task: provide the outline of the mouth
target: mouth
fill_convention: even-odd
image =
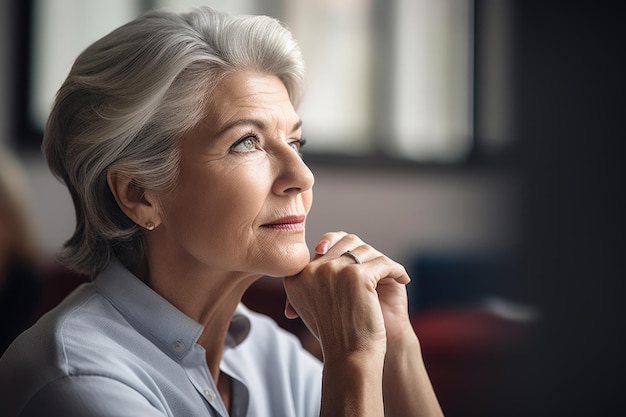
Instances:
[[[282,231],[286,231],[299,232],[304,231],[305,227],[305,215],[289,215],[262,225],[261,227],[276,230]]]

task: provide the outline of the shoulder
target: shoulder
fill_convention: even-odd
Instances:
[[[120,404],[124,404],[124,412],[130,415],[163,417],[167,411],[155,405],[155,402],[117,380],[99,375],[81,375],[79,376],[65,376],[49,382],[36,392],[30,400],[18,408],[5,408],[9,416],[32,417],[46,416],[51,417],[82,416],[112,416],[119,415],[120,409]]]
[[[32,326],[15,339],[0,360],[0,372],[4,373],[9,368],[27,369],[32,368],[38,368],[45,364],[63,367],[66,352],[64,346],[66,339],[74,335],[75,329],[81,320],[83,313],[89,310],[88,306],[95,296],[93,289],[89,284],[77,289],[71,294],[59,305],[44,315]]]
[[[60,304],[44,316],[15,340],[0,359],[0,390],[2,396],[0,408],[19,410],[45,387],[55,386],[56,382],[80,375],[106,375],[107,365],[103,360],[107,355],[102,352],[112,347],[108,334],[120,330],[118,313],[94,288],[92,284],[85,284],[77,289]]]

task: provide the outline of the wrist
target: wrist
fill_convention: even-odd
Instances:
[[[324,332],[320,332],[320,342],[322,353],[324,363],[330,364],[339,363],[344,363],[351,360],[371,362],[375,363],[384,359],[388,345],[385,329],[369,337],[365,337],[361,334],[353,335],[348,334],[340,335],[333,334],[329,337]]]
[[[361,416],[380,416],[384,415],[383,396],[383,377],[384,355],[364,351],[347,355],[343,359],[335,358],[331,361],[324,363],[322,383],[322,403],[321,416],[342,416],[346,415]]]
[[[356,351],[340,355],[338,354],[330,355],[322,352],[324,367],[331,369],[337,369],[346,368],[353,371],[358,374],[360,370],[367,373],[381,371],[382,369],[386,355],[386,348],[382,346],[377,349]]]
[[[387,331],[387,352],[391,349],[402,348],[406,346],[412,348],[419,347],[419,340],[409,320],[407,323],[401,326],[395,326],[395,328],[392,332],[389,328]]]

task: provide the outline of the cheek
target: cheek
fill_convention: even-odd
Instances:
[[[308,214],[311,209],[313,200],[313,195],[312,190],[308,190],[302,194],[303,205],[306,212]]]
[[[243,238],[242,234],[249,232],[267,197],[267,188],[258,174],[230,170],[229,172],[205,172],[202,176],[206,181],[197,181],[201,176],[197,175],[195,179],[188,177],[185,183],[171,200],[173,209],[171,213],[179,225],[184,224],[185,231],[195,236],[199,233],[210,234],[213,238],[230,240],[237,236]],[[215,177],[220,180],[214,182]]]
[[[231,181],[225,181],[218,184],[213,193],[217,198],[214,199],[214,204],[222,217],[230,219],[233,224],[252,224],[262,210],[266,202],[270,188],[270,183],[265,180],[266,176],[253,172],[246,172],[232,177]]]

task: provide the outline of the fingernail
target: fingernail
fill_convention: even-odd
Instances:
[[[318,254],[322,255],[326,253],[328,251],[330,242],[326,240],[323,240],[319,242],[318,243],[315,247],[315,253]]]

